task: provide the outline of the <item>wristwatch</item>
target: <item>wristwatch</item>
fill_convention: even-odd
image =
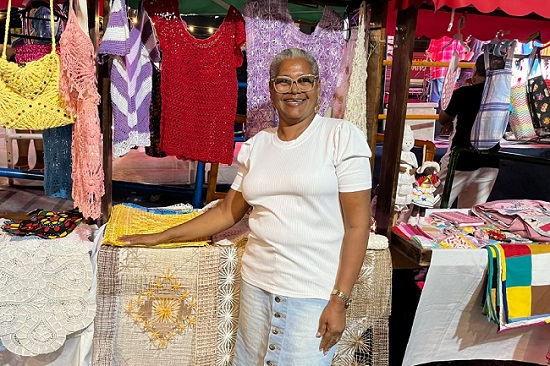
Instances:
[[[341,291],[335,288],[334,288],[331,293],[331,295],[334,295],[338,297],[344,301],[344,304],[346,309],[349,308],[350,305],[352,300],[351,300],[350,296],[347,295]]]

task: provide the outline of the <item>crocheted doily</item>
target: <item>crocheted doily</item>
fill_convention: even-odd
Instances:
[[[89,252],[93,243],[80,237],[79,232],[75,231],[65,238],[49,240],[37,239],[13,240],[6,236],[0,236],[0,292],[0,341],[10,352],[24,356],[33,356],[54,352],[63,345],[68,334],[84,329],[93,321],[96,309],[95,298],[91,292],[93,273]]]

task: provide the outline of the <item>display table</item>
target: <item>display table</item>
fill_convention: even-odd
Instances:
[[[135,366],[144,365],[180,366],[187,365],[231,365],[238,318],[240,274],[240,259],[243,249],[232,246],[211,245],[204,247],[189,247],[166,249],[115,247],[104,245],[99,251],[98,262],[97,310],[93,350],[93,366],[124,364]],[[348,310],[347,325],[332,365],[372,365],[383,366],[388,364],[388,321],[391,310],[391,261],[389,249],[381,250],[368,250],[360,276],[354,288],[352,304]]]
[[[429,269],[416,313],[403,363],[404,366],[418,365],[438,361],[485,359],[498,360],[513,360],[546,365],[546,355],[550,345],[550,325],[541,325],[511,330],[497,334],[497,325],[488,321],[482,314],[481,304],[487,260],[486,250],[433,249]]]

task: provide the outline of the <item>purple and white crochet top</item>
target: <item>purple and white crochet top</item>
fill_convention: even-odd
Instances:
[[[115,158],[127,154],[134,146],[150,146],[149,113],[152,91],[152,66],[151,61],[158,62],[160,58],[152,23],[145,10],[141,9],[138,15],[138,23],[127,33],[127,19],[125,3],[123,0],[113,0],[115,6],[109,17],[109,22],[106,33],[111,30],[110,37],[102,42],[99,53],[113,55],[111,74],[111,96],[113,111],[114,134],[113,139],[113,154]]]
[[[269,91],[269,68],[272,58],[278,53],[288,48],[295,47],[301,48],[309,52],[317,61],[319,65],[319,75],[322,82],[319,114],[324,114],[328,107],[333,95],[337,83],[338,73],[343,54],[345,40],[342,32],[343,26],[343,19],[332,9],[325,7],[322,18],[312,34],[308,35],[302,32],[294,22],[288,10],[288,0],[248,0],[243,7],[243,15],[245,19],[247,46],[247,110],[246,137],[250,138],[263,129],[277,126],[278,121],[275,110],[270,102]]]

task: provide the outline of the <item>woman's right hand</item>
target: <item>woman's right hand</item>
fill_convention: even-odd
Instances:
[[[117,239],[122,242],[127,246],[147,246],[147,247],[156,245],[162,243],[162,238],[161,233],[156,233],[152,234],[143,234],[123,235]]]

